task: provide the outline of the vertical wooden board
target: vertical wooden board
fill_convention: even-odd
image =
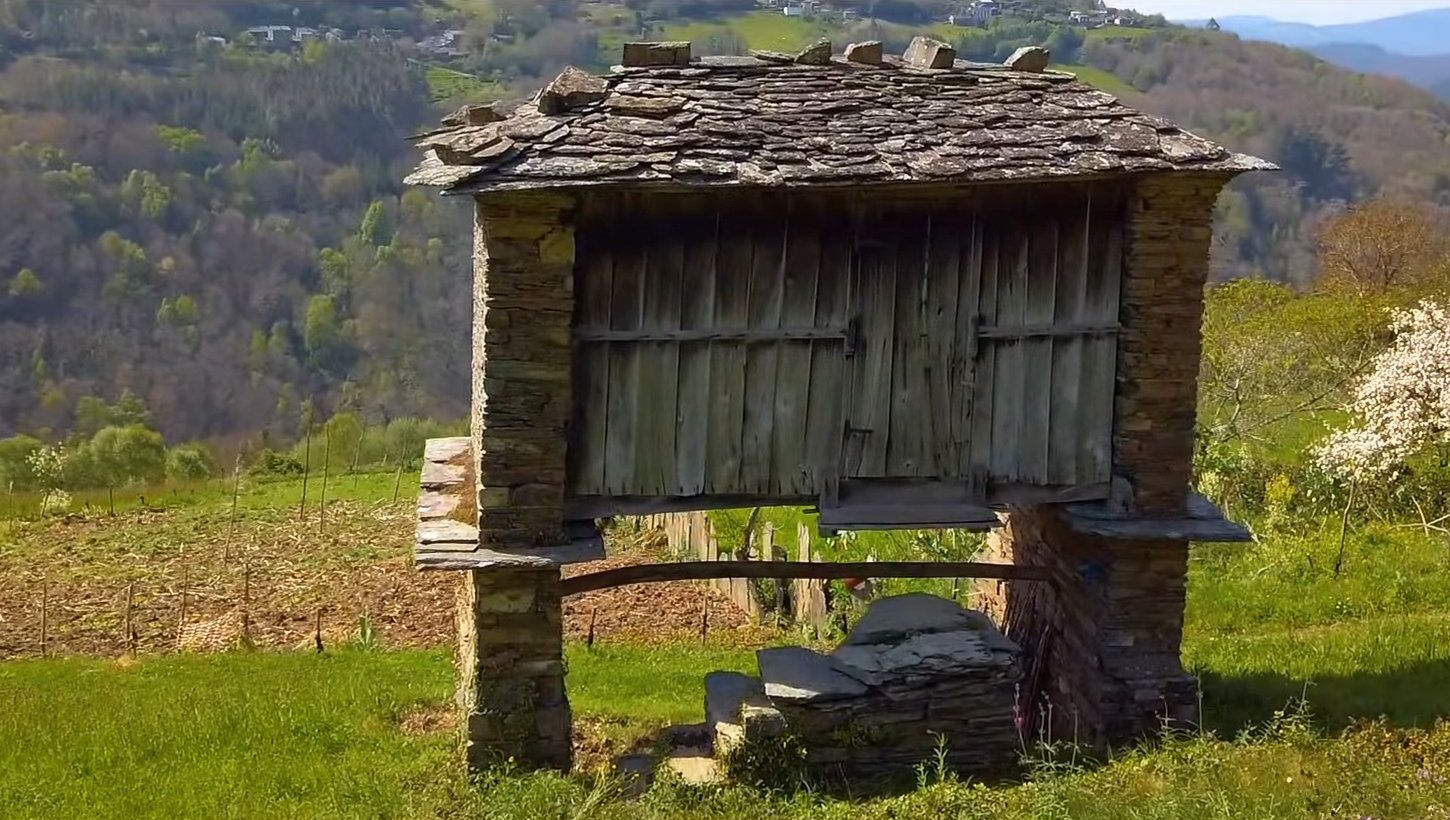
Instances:
[[[1111,480],[1114,406],[1118,341],[1117,333],[1093,336],[1086,344],[1083,379],[1080,387],[1079,474],[1091,482],[1104,483]],[[1123,229],[1115,210],[1094,209],[1094,220],[1089,229],[1089,272],[1083,313],[1088,322],[1118,322],[1124,247]]]
[[[568,453],[568,487],[576,495],[601,495],[607,493],[605,474],[610,351],[608,342],[576,343],[574,363],[574,406]],[[605,245],[591,239],[587,231],[582,233],[578,248],[575,329],[599,330],[609,328],[613,263],[612,253]]]
[[[993,458],[994,413],[997,346],[992,340],[977,339],[970,440],[971,453],[969,473],[973,483],[984,482],[991,473]],[[999,285],[1000,225],[983,220],[979,228],[979,247],[980,284],[978,290],[974,335],[979,328],[996,325]],[[984,493],[986,487],[978,487]]]
[[[679,351],[678,421],[676,429],[676,462],[674,495],[693,496],[705,492],[709,430],[708,422],[714,400],[710,388],[711,344],[708,340],[683,343]],[[684,266],[682,274],[682,310],[681,325],[682,329],[707,330],[714,327],[715,316],[718,215],[711,197],[709,212],[691,214],[698,222],[692,222],[684,236]]]
[[[886,455],[890,426],[895,304],[897,293],[895,244],[891,236],[891,218],[889,213],[877,210],[865,214],[865,223],[875,227],[870,236],[858,236],[857,261],[851,309],[857,332],[842,477],[883,477],[886,473]]]
[[[826,496],[839,483],[841,452],[844,437],[842,410],[849,389],[845,382],[845,341],[815,342],[811,352],[811,372],[807,418],[807,460],[813,472],[813,491]],[[851,239],[847,231],[823,231],[814,323],[817,328],[845,328],[848,320],[849,289],[853,273]]]
[[[772,427],[772,483],[782,494],[809,495],[815,491],[807,444],[809,400],[812,383],[813,343],[809,341],[786,341],[779,344],[779,361],[776,375],[774,423]],[[790,328],[814,327],[816,318],[819,273],[822,257],[822,223],[807,199],[799,196],[791,201],[783,270],[781,325]]]
[[[1025,481],[1040,485],[1048,484],[1052,394],[1054,388],[1052,381],[1054,336],[1038,336],[1024,342],[1024,388],[1022,396],[1023,421],[1019,451],[1019,475]],[[1027,298],[1023,321],[1027,326],[1036,327],[1052,324],[1056,290],[1058,251],[1058,228],[1054,215],[1044,213],[1039,216],[1030,231]]]
[[[780,491],[772,469],[772,430],[775,418],[775,396],[780,344],[771,341],[748,344],[746,355],[744,427],[741,460],[741,486],[743,492],[754,494],[775,494]],[[787,223],[779,213],[758,208],[751,221],[753,256],[749,279],[748,326],[754,330],[779,329],[781,320],[783,299],[783,272],[785,244],[789,241]]]
[[[659,497],[673,493],[677,483],[675,475],[676,459],[675,447],[678,418],[679,346],[677,342],[650,341],[640,346],[641,368],[637,401],[640,415],[636,438],[636,473],[640,494]],[[663,208],[670,203],[652,201],[646,212],[651,215],[650,223],[659,233],[647,240],[650,247],[646,268],[642,329],[650,331],[679,331],[681,324],[684,251],[675,216]]]
[[[971,244],[971,223],[944,209],[939,209],[930,215],[927,236],[926,269],[927,273],[926,358],[929,414],[932,436],[923,442],[931,449],[924,455],[922,474],[945,478],[959,476],[961,463],[959,435],[964,427],[958,418],[960,391],[958,385],[964,366],[958,342],[957,324],[960,314],[962,246]]]
[[[926,464],[931,458],[931,442],[934,438],[930,400],[928,348],[928,240],[929,218],[925,212],[911,211],[903,214],[896,222],[896,299],[894,315],[894,340],[891,386],[891,405],[886,474],[893,477],[914,477],[930,474]]]
[[[1048,482],[1055,485],[1073,485],[1092,482],[1079,476],[1078,465],[1081,413],[1081,390],[1086,339],[1083,335],[1057,336],[1053,347]],[[1086,298],[1088,232],[1090,228],[1090,200],[1086,196],[1074,210],[1064,217],[1058,248],[1058,277],[1053,321],[1058,327],[1084,322],[1083,309]]]
[[[991,474],[994,479],[1006,482],[1016,482],[1022,478],[1019,458],[1022,446],[1024,377],[1026,358],[1022,342],[1016,339],[997,339],[993,391],[993,420]],[[1017,328],[1023,325],[1025,318],[1029,260],[1029,238],[1027,233],[1015,225],[1004,225],[999,255],[996,327]]]
[[[958,244],[958,297],[952,344],[949,377],[951,420],[948,432],[953,460],[950,475],[971,479],[973,416],[977,402],[977,380],[979,301],[983,281],[983,223],[976,215],[968,215],[961,221],[961,238]]]
[[[635,469],[640,407],[638,402],[641,364],[638,344],[614,343],[609,345],[609,376],[607,413],[605,483],[610,495],[632,495],[640,492]],[[614,330],[639,330],[642,324],[645,275],[648,253],[644,245],[619,245],[616,250],[613,269],[611,293],[610,328]]]
[[[716,342],[711,344],[710,381],[711,402],[708,415],[707,467],[706,492],[713,494],[742,494],[741,473],[745,402],[746,346],[738,342]],[[717,244],[715,278],[715,328],[745,330],[749,321],[750,276],[754,251],[749,220],[738,199],[722,197]]]

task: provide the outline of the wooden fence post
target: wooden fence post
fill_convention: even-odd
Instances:
[[[323,472],[319,506],[319,533],[324,529],[326,500],[330,463],[330,431],[325,425],[324,429],[325,441]]]
[[[48,579],[42,583],[42,595],[40,625],[40,655],[42,659],[48,657]]]
[[[127,585],[124,615],[124,625],[127,654],[134,659],[137,654],[137,635],[134,625],[133,611],[134,607],[134,590],[135,584],[133,580]]]

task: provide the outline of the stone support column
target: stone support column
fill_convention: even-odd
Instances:
[[[567,426],[571,410],[571,328],[573,304],[574,233],[570,200],[533,194],[479,198],[476,210],[473,400],[472,432],[477,471],[480,545],[483,549],[522,553],[566,544],[563,515]]]
[[[476,771],[511,759],[526,768],[554,768],[567,771],[571,764],[571,717],[564,684],[562,613],[558,568],[497,568],[463,572],[457,610],[459,635],[458,659],[459,683],[457,699],[463,715],[466,757],[469,768]]]
[[[1214,203],[1226,180],[1220,177],[1160,176],[1138,183],[1130,200],[1121,299],[1113,449],[1114,501],[1133,514],[1172,516],[1182,514],[1191,483],[1205,285],[1208,277]]]

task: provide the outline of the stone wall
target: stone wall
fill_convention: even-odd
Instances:
[[[1227,179],[1197,176],[1162,176],[1146,179],[1135,188],[1129,205],[1126,255],[1122,286],[1113,453],[1115,502],[1135,513],[1171,515],[1182,512],[1190,486],[1200,357],[1203,291],[1208,276],[1214,202]]]
[[[989,559],[1046,568],[1053,573],[1055,584],[991,582],[983,585],[983,605],[1010,638],[1025,648],[1029,699],[1034,685],[1039,696],[1021,704],[1037,722],[1050,709],[1052,737],[1103,745],[1153,733],[1165,723],[1186,724],[1196,720],[1196,683],[1182,669],[1179,653],[1182,635],[1187,559],[1187,542],[1115,540],[1071,533],[1054,507],[1011,510],[1006,526],[989,540]]]
[[[563,509],[567,425],[571,412],[571,326],[573,306],[574,234],[570,199],[532,194],[482,197],[476,206],[473,401],[472,432],[477,463],[480,545],[486,549],[521,552],[565,544]]]
[[[511,759],[522,766],[555,768],[567,771],[571,764],[571,717],[564,684],[562,609],[558,569],[497,568],[463,573],[457,610],[459,634],[457,666],[459,674],[458,703],[463,715],[466,756],[469,769],[478,770]]]

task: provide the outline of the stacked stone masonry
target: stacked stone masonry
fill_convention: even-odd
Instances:
[[[842,645],[827,656],[799,646],[759,651],[760,680],[735,673],[714,673],[706,679],[706,713],[715,735],[716,754],[728,760],[732,749],[785,736],[801,744],[806,766],[822,774],[852,778],[911,775],[919,765],[932,761],[944,750],[944,762],[953,769],[976,776],[1004,773],[1012,767],[1022,740],[1014,724],[1014,698],[1021,678],[1020,649],[1000,633],[985,614],[967,611],[951,601],[921,593],[876,600]]]
[[[1227,178],[1164,175],[1145,180],[1136,187],[1130,207],[1127,254],[1123,277],[1115,409],[1114,472],[1119,491],[1115,501],[1134,514],[1171,517],[1182,513],[1190,490],[1196,414],[1204,288],[1208,277],[1214,203]]]
[[[562,648],[562,610],[558,569],[497,568],[463,573],[458,606],[459,649],[457,663],[459,674],[458,703],[463,715],[466,757],[470,769],[479,770],[511,759],[521,766],[567,770],[571,767],[571,715],[565,690]]]
[[[1010,638],[1023,646],[1028,662],[1029,688],[1035,688],[1023,706],[1031,720],[1061,738],[1076,737],[1102,746],[1152,734],[1167,723],[1186,726],[1195,720],[1196,685],[1182,669],[1179,653],[1182,632],[1188,545],[1182,541],[1127,541],[1072,533],[1056,507],[1012,509],[1003,528],[990,537],[988,559],[1046,568],[1055,575],[1053,584],[982,583],[983,603]]]
[[[473,441],[477,464],[480,547],[518,553],[566,544],[563,514],[567,425],[571,410],[571,326],[573,307],[574,236],[570,200],[539,195],[479,198],[477,209],[475,260]]]

